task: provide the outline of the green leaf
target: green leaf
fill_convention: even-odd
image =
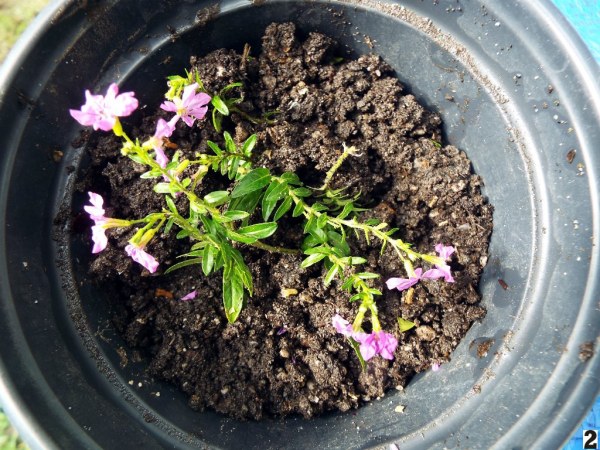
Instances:
[[[164,234],[168,234],[172,228],[173,224],[174,224],[175,220],[172,216],[167,222],[164,228],[163,232]]]
[[[233,157],[230,161],[227,173],[229,179],[234,179],[237,173],[238,167],[241,161],[239,157]]]
[[[367,261],[365,258],[361,257],[344,257],[346,258],[342,258],[342,261],[348,264],[353,265],[363,264],[367,262]]]
[[[254,237],[242,235],[232,230],[227,230],[226,234],[228,238],[234,241],[239,242],[246,244],[251,244],[257,241],[258,239]]]
[[[207,142],[207,146],[218,156],[222,155],[223,152],[217,144],[212,141],[208,140]]]
[[[189,231],[185,230],[181,230],[177,233],[176,238],[177,239],[182,239],[189,236],[190,235]]]
[[[293,192],[296,196],[301,197],[308,197],[312,195],[312,193],[308,188],[302,187],[301,187],[294,189]]]
[[[227,202],[229,199],[229,192],[227,191],[213,191],[205,196],[204,199],[206,202],[214,206],[218,206],[223,204]]]
[[[201,204],[194,200],[190,202],[190,210],[195,213],[201,215],[205,214],[206,212],[206,208]]]
[[[217,234],[217,230],[216,223],[212,220],[205,216],[201,216],[200,218],[206,231],[210,234],[214,236],[218,235]]]
[[[326,213],[322,213],[318,218],[317,223],[317,227],[322,229],[327,223],[328,217]]]
[[[329,286],[329,285],[336,275],[341,269],[339,265],[334,264],[329,270],[326,275],[324,279],[324,282],[325,286]]]
[[[262,189],[270,183],[271,179],[271,175],[268,168],[257,168],[245,175],[239,182],[231,194],[232,199],[244,196],[252,192]]]
[[[127,155],[130,159],[139,164],[145,165],[146,163],[144,159],[137,155],[132,153],[128,153]]]
[[[305,205],[303,201],[299,201],[296,205],[293,211],[292,216],[294,217],[298,217],[302,215],[303,215],[304,209],[304,205]]]
[[[292,197],[286,197],[284,201],[280,204],[279,208],[276,211],[273,219],[274,221],[278,221],[284,214],[290,210],[293,203],[293,201]]]
[[[219,133],[221,132],[222,116],[215,107],[212,111],[212,119],[213,125],[216,131]]]
[[[316,253],[318,254],[313,254],[308,256],[308,257],[303,260],[300,266],[302,268],[306,268],[322,260],[326,257],[326,255],[321,253]]]
[[[342,257],[350,255],[350,247],[346,241],[345,236],[335,231],[328,231],[327,234],[329,240],[334,246],[340,252]]]
[[[262,201],[262,206],[263,220],[267,220],[275,208],[276,205],[282,195],[287,189],[287,183],[280,183],[274,180],[269,186],[266,191]]]
[[[226,222],[232,221],[236,221],[245,219],[249,217],[249,213],[244,211],[234,210],[229,210],[224,213],[223,214],[223,218],[224,218]]]
[[[347,203],[344,207],[342,211],[338,214],[337,218],[342,220],[346,218],[354,209],[354,205],[351,203]]]
[[[329,209],[326,205],[324,205],[321,203],[317,202],[313,204],[312,207],[313,210],[318,212],[330,210]]]
[[[255,224],[238,229],[238,233],[242,235],[252,237],[256,239],[263,239],[272,235],[276,231],[277,227],[277,223],[273,222],[266,222],[264,223]]]
[[[236,264],[234,269],[238,274],[244,286],[249,293],[251,297],[253,289],[253,284],[252,275],[249,269],[245,263],[240,253],[236,250],[234,251],[237,252],[236,260]]]
[[[221,89],[220,93],[223,94],[234,88],[243,86],[243,83],[241,82],[235,82],[228,85]]]
[[[205,276],[209,276],[213,269],[214,268],[215,256],[218,250],[211,245],[206,245],[203,251],[202,258],[202,270]]]
[[[364,297],[364,293],[361,292],[354,295],[349,299],[350,302],[354,302],[360,300]]]
[[[171,193],[172,189],[171,185],[169,183],[161,182],[162,183],[157,183],[153,188],[154,191],[159,194],[166,194]]]
[[[398,323],[400,331],[401,332],[405,332],[411,329],[416,326],[414,322],[401,318],[403,317],[398,317]]]
[[[318,239],[311,235],[306,235],[300,247],[304,250],[309,249],[318,245],[321,243]]]
[[[366,371],[367,366],[365,361],[361,353],[360,352],[360,344],[352,338],[348,336],[348,340],[356,354],[360,364],[363,371]]]
[[[174,213],[174,214],[178,214],[178,211],[172,197],[169,196],[165,196],[164,198],[170,211]]]
[[[203,250],[196,249],[196,250],[191,251],[182,255],[178,255],[177,258],[187,258],[196,257],[201,258],[203,254]]]
[[[141,175],[140,174],[140,178],[145,179],[151,179],[160,177],[163,174],[158,170],[153,170],[146,172]]]
[[[362,272],[357,274],[358,277],[363,280],[374,279],[381,277],[379,276],[381,275],[369,272]]]
[[[254,134],[249,137],[246,140],[243,145],[242,150],[242,154],[247,155],[245,156],[251,157],[252,153],[253,150],[257,142],[257,136],[258,135]]]
[[[230,275],[224,271],[223,276],[223,300],[226,317],[230,323],[234,323],[237,319],[242,309],[244,294],[243,283],[239,275],[236,271],[232,271]]]
[[[331,253],[331,249],[327,247],[323,246],[319,246],[315,247],[309,248],[303,252],[307,255],[322,253],[328,255],[332,254]]]
[[[258,190],[239,198],[233,199],[232,200],[229,205],[229,209],[233,210],[244,211],[250,214],[252,214],[256,208],[262,194],[262,190]]]
[[[225,116],[229,116],[229,110],[227,106],[223,100],[218,95],[214,95],[211,100],[211,103],[218,112]]]
[[[236,153],[236,146],[234,141],[229,132],[225,131],[224,131],[223,135],[225,140],[225,146],[226,150],[230,153]]]
[[[326,243],[327,241],[327,236],[324,230],[323,229],[318,227],[316,223],[314,223],[307,231],[310,235],[314,236],[318,241],[320,243]]]
[[[201,258],[192,258],[194,259],[189,259],[175,264],[167,269],[167,270],[163,273],[168,274],[176,270],[180,269],[184,267],[201,263]]]
[[[375,218],[370,218],[364,222],[365,225],[372,226],[376,226],[381,224],[381,222],[379,219]]]
[[[302,184],[297,174],[296,174],[292,172],[286,172],[281,175],[281,178],[289,184],[292,185],[300,185]]]

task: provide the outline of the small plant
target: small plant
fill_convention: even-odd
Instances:
[[[70,110],[71,115],[81,124],[113,133],[123,139],[122,154],[148,169],[140,177],[156,180],[153,190],[164,197],[164,208],[142,218],[122,219],[105,217],[104,198],[91,191],[85,209],[94,223],[92,227],[93,254],[104,250],[108,246],[107,228],[135,227],[125,250],[130,257],[151,273],[157,272],[160,263],[145,250],[150,241],[172,232],[189,243],[189,251],[179,256],[181,261],[166,269],[165,274],[189,265],[199,265],[204,277],[221,272],[224,310],[229,322],[234,322],[241,313],[245,297],[253,295],[253,280],[243,255],[244,245],[272,252],[305,255],[299,266],[303,269],[322,262],[326,270],[323,282],[327,286],[337,279],[343,290],[349,292],[349,301],[360,303],[352,324],[337,314],[332,319],[332,326],[348,339],[362,364],[376,355],[392,360],[398,342],[391,333],[383,331],[378,318],[376,298],[383,293],[373,285],[381,275],[360,269],[367,259],[352,253],[347,237],[352,233],[368,242],[373,239],[380,243],[382,253],[387,246],[391,247],[405,268],[406,278],[392,278],[386,281],[388,289],[409,290],[421,280],[437,280],[454,281],[447,263],[454,251],[454,247],[436,244],[437,255],[420,254],[396,235],[398,230],[376,219],[361,221],[356,213],[366,210],[358,205],[359,195],[347,196],[343,189],[330,189],[330,183],[345,160],[357,154],[354,147],[344,145],[341,154],[326,175],[320,188],[309,188],[294,172],[276,173],[265,167],[256,167],[253,153],[258,142],[256,134],[237,145],[230,133],[223,129],[223,119],[233,112],[254,123],[271,121],[270,115],[257,119],[239,108],[242,98],[232,96],[241,83],[230,84],[216,93],[207,93],[198,75],[192,72],[185,75],[169,77],[166,98],[160,108],[174,114],[170,120],[158,119],[155,134],[143,141],[131,139],[123,130],[119,118],[129,115],[139,106],[133,92],[119,93],[117,85],[111,83],[105,96],[85,92],[87,102],[78,110]],[[167,157],[168,141],[180,120],[188,127],[199,126],[209,111],[216,131],[222,135],[222,144],[210,141],[206,143],[211,154],[196,153],[194,159],[184,158],[179,150]],[[304,237],[294,249],[274,246],[264,241],[277,231],[279,221],[290,216],[302,220]],[[200,196],[199,191],[204,179],[211,171],[229,179],[230,187]],[[398,321],[400,332],[409,331],[415,324],[399,317]],[[184,211],[177,207],[175,200],[183,195],[190,206]],[[414,266],[419,260],[431,266],[426,270]],[[368,313],[371,326],[367,334],[363,326]],[[195,290],[180,300],[193,300],[196,295]]]

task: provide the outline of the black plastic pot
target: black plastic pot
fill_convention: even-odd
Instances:
[[[600,329],[598,247],[599,216],[600,72],[588,51],[547,0],[489,2],[477,0],[379,2],[364,0],[343,2],[307,1],[123,1],[83,2],[61,1],[45,10],[7,59],[0,73],[1,180],[0,193],[0,357],[0,394],[4,409],[33,448],[184,448],[188,447],[255,448],[366,448],[395,442],[402,448],[560,448],[598,396],[600,356],[584,351],[597,344]],[[117,350],[122,344],[111,328],[101,295],[83,282],[88,251],[71,244],[67,227],[75,178],[85,150],[70,145],[80,128],[68,115],[68,108],[80,105],[84,88],[105,88],[113,79],[137,93],[143,104],[157,103],[167,74],[182,72],[191,54],[202,54],[219,47],[241,48],[248,41],[256,48],[262,30],[270,21],[295,21],[302,32],[317,30],[330,34],[354,53],[379,52],[397,71],[399,77],[422,102],[442,114],[447,141],[465,150],[485,183],[485,192],[495,209],[495,225],[488,264],[480,287],[488,317],[476,324],[441,370],[416,377],[404,392],[395,392],[356,411],[308,420],[297,418],[259,422],[238,422],[210,412],[198,413],[188,409],[185,398],[171,386],[147,383],[142,362],[121,367]],[[478,358],[472,343],[491,338],[494,342],[486,357]],[[394,411],[397,405],[407,406],[402,414]]]

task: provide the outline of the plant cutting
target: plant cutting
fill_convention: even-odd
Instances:
[[[366,202],[358,188],[338,179],[344,168],[366,164],[363,153],[373,152],[362,137],[346,136],[339,147],[324,148],[332,162],[322,170],[307,174],[308,182],[299,173],[307,170],[279,170],[268,160],[278,158],[267,149],[263,130],[273,130],[289,119],[279,108],[257,112],[249,108],[246,98],[256,96],[246,85],[251,75],[240,73],[242,81],[232,78],[224,85],[205,80],[202,73],[213,70],[211,64],[223,64],[224,50],[207,57],[208,69],[198,61],[184,76],[168,76],[167,89],[158,115],[146,122],[152,134],[129,136],[120,118],[133,114],[140,104],[134,92],[119,93],[118,85],[112,82],[104,96],[85,92],[86,104],[69,112],[81,124],[98,130],[111,131],[119,142],[120,154],[133,162],[140,179],[150,181],[142,186],[162,198],[158,207],[139,217],[107,217],[104,197],[93,191],[88,192],[88,203],[84,208],[92,222],[92,253],[100,253],[108,247],[110,229],[129,238],[123,251],[150,274],[160,273],[161,261],[148,250],[157,245],[170,246],[169,236],[174,235],[181,250],[173,263],[162,269],[163,277],[188,267],[198,279],[219,277],[224,316],[231,325],[244,317],[244,305],[253,304],[256,280],[248,262],[248,249],[288,257],[300,273],[310,270],[322,273],[322,289],[335,289],[351,303],[351,316],[334,311],[329,315],[329,327],[346,338],[363,372],[368,372],[368,362],[377,355],[386,360],[393,360],[398,344],[397,336],[412,330],[427,342],[435,339],[435,329],[404,317],[400,308],[391,322],[392,330],[384,328],[379,318],[382,289],[400,291],[408,305],[412,303],[417,283],[428,285],[436,282],[455,283],[450,264],[456,248],[443,242],[434,243],[436,253],[419,251],[400,237],[400,229],[375,216],[367,203],[381,201],[372,195]],[[396,261],[388,263],[399,269],[382,284],[381,274],[369,268],[368,259],[374,252]],[[207,137],[188,150],[182,150],[174,134],[179,126],[179,136],[198,128]],[[291,24],[273,25],[267,29],[263,49],[272,43],[268,40],[282,33],[294,46],[294,28]],[[342,71],[356,62],[341,63],[327,54],[327,48],[319,48],[319,64],[329,69]],[[195,288],[178,296],[169,295],[171,301],[203,301]],[[281,288],[284,301],[293,304],[303,285]],[[334,46],[327,36],[313,34],[304,45]],[[297,235],[296,239],[273,243],[281,226]],[[366,63],[380,65],[382,69],[366,67],[363,73],[373,71],[378,79],[385,67],[375,56]],[[239,58],[239,68],[254,63],[247,46]],[[421,139],[436,150],[442,146],[432,136]],[[312,86],[304,81],[297,84],[305,96]],[[277,334],[292,333],[283,323]],[[384,83],[394,83],[393,78],[383,77]],[[246,127],[243,139],[239,127]],[[282,349],[283,358],[290,350]]]
[[[339,278],[343,289],[351,292],[350,301],[358,301],[360,305],[352,326],[338,315],[332,318],[333,326],[354,344],[360,343],[359,357],[363,362],[378,354],[391,360],[398,341],[393,336],[382,331],[377,315],[376,298],[382,293],[368,285],[367,281],[378,278],[378,274],[356,270],[368,260],[360,256],[352,256],[345,236],[352,231],[363,234],[366,240],[372,235],[381,241],[383,250],[385,245],[392,246],[405,269],[408,278],[389,278],[386,283],[388,287],[403,290],[409,289],[420,280],[434,280],[442,278],[449,283],[454,281],[447,263],[454,251],[452,246],[436,245],[437,257],[412,251],[410,245],[393,236],[397,229],[388,229],[388,224],[375,220],[359,222],[352,213],[364,210],[343,195],[344,189],[330,190],[328,185],[343,161],[357,150],[346,146],[335,164],[327,173],[323,186],[315,190],[307,189],[295,173],[271,174],[267,168],[252,168],[252,153],[257,137],[252,134],[239,149],[227,131],[223,134],[226,150],[211,141],[207,143],[215,155],[197,155],[198,160],[180,159],[176,154],[171,160],[165,155],[163,139],[170,137],[179,118],[190,128],[205,117],[211,97],[200,90],[201,83],[190,81],[199,76],[190,72],[188,85],[180,82],[172,95],[168,93],[161,109],[176,113],[170,121],[158,120],[155,134],[142,144],[129,138],[123,129],[118,117],[128,116],[137,108],[138,102],[131,91],[118,95],[118,85],[111,84],[105,96],[93,96],[86,90],[87,101],[80,110],[71,110],[71,115],[82,124],[106,131],[110,130],[123,139],[122,154],[150,169],[140,177],[167,180],[154,185],[154,191],[165,196],[166,208],[135,220],[107,218],[103,207],[104,199],[98,194],[89,192],[90,204],[84,207],[94,224],[91,228],[94,254],[104,250],[108,243],[105,230],[117,227],[129,227],[142,223],[125,248],[126,254],[153,274],[159,266],[158,261],[143,249],[160,233],[167,234],[175,226],[179,227],[178,238],[190,238],[191,246],[183,261],[170,267],[165,273],[193,264],[201,265],[205,277],[222,269],[224,309],[229,321],[234,323],[241,312],[245,295],[251,296],[253,283],[247,266],[240,251],[233,247],[234,243],[249,245],[268,251],[295,254],[302,248],[306,257],[300,264],[300,268],[305,268],[324,260],[327,271],[323,282],[327,287],[334,278]],[[303,216],[304,239],[297,250],[270,246],[261,241],[275,233],[278,221],[293,208],[293,216]],[[194,191],[208,173],[210,167],[235,182],[231,190],[212,191],[200,199]],[[184,217],[175,204],[176,196],[184,194],[189,201],[189,214]],[[230,108],[218,97],[213,98],[213,110],[226,117]],[[413,262],[420,259],[436,266],[424,272],[421,268],[414,269]],[[267,221],[273,213],[273,221],[254,223],[248,222],[260,203],[258,215]],[[364,333],[362,323],[369,311],[372,333]],[[179,175],[191,166],[195,177],[179,180]],[[212,119],[215,130],[220,129],[220,120]],[[318,201],[321,196],[327,196],[329,206]],[[234,222],[242,222],[242,227],[233,227]],[[177,94],[183,85],[181,97]],[[182,298],[189,299],[191,292]]]

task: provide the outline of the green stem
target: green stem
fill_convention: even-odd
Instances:
[[[343,143],[343,152],[338,158],[332,167],[327,171],[323,185],[317,189],[323,191],[327,189],[332,179],[336,172],[347,158],[350,154],[355,155],[356,153],[356,149],[354,146],[348,147]]]
[[[257,241],[251,244],[245,244],[247,245],[274,253],[279,253],[293,255],[298,255],[302,254],[302,251],[298,249],[291,249],[283,247],[276,246],[272,246],[259,241]]]
[[[333,227],[338,229],[344,227],[361,230],[365,235],[372,234],[383,242],[392,246],[396,252],[398,256],[402,261],[420,259],[428,261],[432,258],[428,255],[422,255],[410,249],[410,245],[399,239],[392,238],[382,231],[386,227],[381,227],[381,225],[373,226],[358,222],[356,220],[340,219],[333,217],[327,216],[327,223]],[[312,216],[318,217],[323,216],[321,212],[314,210],[311,206],[307,204],[293,192],[293,187],[288,186],[288,193],[296,205],[302,202],[303,211],[303,215],[308,219]],[[281,182],[286,181],[279,177],[272,177]]]

